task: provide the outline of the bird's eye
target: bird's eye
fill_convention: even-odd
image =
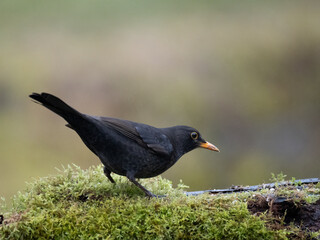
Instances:
[[[199,139],[198,138],[198,133],[196,132],[192,132],[191,134],[191,138],[195,140]]]

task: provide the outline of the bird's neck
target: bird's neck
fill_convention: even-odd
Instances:
[[[173,146],[174,150],[174,156],[175,162],[185,154],[190,151],[194,149],[194,147],[190,146],[188,146],[188,141],[186,141],[185,142],[184,137],[179,137],[179,136],[181,133],[178,128],[174,127],[171,127],[167,128],[163,128],[163,129],[170,141]]]

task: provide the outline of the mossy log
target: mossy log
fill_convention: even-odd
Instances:
[[[276,189],[264,189],[254,192],[246,192],[226,194],[204,194],[197,196],[186,196],[184,190],[186,186],[181,183],[174,189],[171,182],[160,177],[141,180],[143,184],[154,193],[158,195],[167,195],[162,198],[146,198],[143,192],[131,184],[123,177],[115,176],[116,184],[110,183],[104,175],[101,166],[83,170],[76,166],[61,169],[57,175],[39,179],[29,184],[26,190],[17,194],[12,201],[12,206],[8,207],[3,199],[0,214],[0,239],[273,239],[316,238],[319,234],[319,229],[305,227],[291,218],[290,222],[286,221],[286,211],[276,215],[272,213],[268,196],[285,196],[291,199],[295,206],[314,206],[314,212],[318,211],[317,204],[319,197],[319,184],[300,190],[283,186]]]

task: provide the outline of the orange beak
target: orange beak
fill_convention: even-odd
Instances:
[[[203,142],[205,143],[200,143],[199,147],[200,146],[202,148],[208,149],[213,151],[220,152],[218,148],[212,144],[208,142]]]

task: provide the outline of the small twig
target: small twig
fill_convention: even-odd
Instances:
[[[302,185],[303,184],[315,184],[319,183],[319,178],[309,178],[307,179],[301,179],[293,181],[285,181],[274,183],[269,183],[260,185],[246,186],[248,187],[238,186],[232,186],[231,188],[223,189],[205,190],[203,191],[185,192],[187,196],[194,196],[206,193],[214,194],[223,193],[245,192],[250,191],[255,191],[263,189],[267,189],[276,188],[282,186]]]

